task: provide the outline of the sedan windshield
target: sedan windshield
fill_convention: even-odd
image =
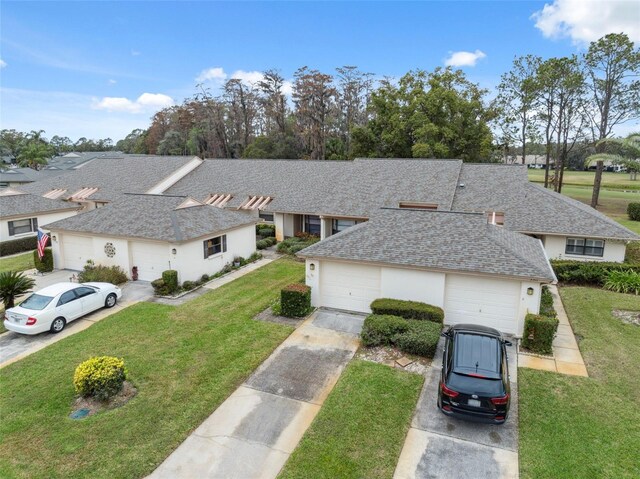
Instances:
[[[35,310],[41,310],[45,308],[51,301],[53,297],[38,295],[40,294],[33,294],[21,303],[19,306],[26,309]]]

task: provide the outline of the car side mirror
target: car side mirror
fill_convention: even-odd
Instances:
[[[509,346],[510,347],[512,346],[512,342],[507,340],[502,341],[504,342],[505,346]]]
[[[441,336],[444,337],[448,338],[449,336],[449,332],[447,331],[443,331],[442,333],[441,331]]]

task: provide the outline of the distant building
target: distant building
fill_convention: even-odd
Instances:
[[[64,155],[54,157],[50,160],[44,170],[63,170],[76,169],[97,158],[123,158],[124,154],[121,152],[108,151],[104,152],[71,152]]]

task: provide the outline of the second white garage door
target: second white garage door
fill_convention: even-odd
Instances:
[[[62,237],[62,245],[64,264],[62,268],[74,270],[82,271],[88,259],[92,259],[93,253],[93,241],[91,237],[64,234]]]
[[[360,265],[347,263],[327,262],[322,262],[320,286],[322,306],[339,309],[362,312],[370,312],[369,306],[373,300],[380,297],[380,267]]]
[[[505,333],[518,334],[518,311],[521,287],[519,281],[502,280],[460,275],[447,274],[445,293],[445,324],[451,324],[466,323],[477,324],[495,328]]]
[[[151,243],[135,242],[131,242],[130,245],[132,257],[132,265],[138,267],[138,276],[140,280],[151,281],[161,278],[162,272],[169,269],[169,251],[167,245]]]

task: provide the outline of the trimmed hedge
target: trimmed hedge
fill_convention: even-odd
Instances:
[[[277,241],[275,237],[267,237],[263,239],[256,242],[256,248],[260,250],[265,249],[277,243]]]
[[[49,272],[53,271],[54,267],[53,256],[51,248],[45,248],[44,253],[42,260],[39,257],[37,249],[33,251],[34,265],[37,270],[42,273]]]
[[[553,306],[553,297],[548,287],[544,285],[542,288],[540,306],[540,315],[553,318],[557,317],[557,313]]]
[[[275,226],[273,225],[258,224],[257,226],[256,224],[256,233],[263,238],[266,238],[275,236]]]
[[[304,317],[311,309],[311,288],[303,284],[298,283],[294,283],[284,287],[281,291],[281,298],[280,302],[281,306],[281,315],[287,317]]]
[[[392,315],[382,315],[372,314],[365,319],[361,335],[363,346],[394,346],[406,353],[429,357],[433,357],[440,337],[442,326],[436,322],[408,319]]]
[[[90,259],[86,264],[82,272],[79,273],[78,278],[79,282],[105,282],[118,285],[127,282],[128,278],[124,270],[119,266],[111,266],[95,265]]]
[[[160,278],[151,282],[151,286],[152,286],[156,295],[164,296],[168,296],[170,293],[168,286],[167,286],[162,278]]]
[[[401,300],[386,298],[381,298],[373,301],[370,306],[373,314],[382,315],[390,315],[402,317],[407,319],[426,320],[441,324],[443,324],[444,318],[444,313],[443,309],[435,306],[420,302]]]
[[[76,369],[74,375],[73,382],[77,393],[84,397],[94,397],[101,400],[105,400],[117,394],[122,388],[127,376],[127,372],[123,360],[113,357],[103,356],[101,357],[94,357],[80,364]]]
[[[165,270],[162,274],[162,279],[165,285],[168,289],[169,293],[173,293],[177,291],[179,287],[178,278],[178,272],[175,270]]]
[[[603,286],[608,278],[609,271],[613,270],[634,271],[640,273],[640,264],[588,261],[562,260],[551,260],[551,264],[559,281],[566,284],[589,285]]]
[[[640,221],[640,203],[636,202],[628,203],[627,212],[630,220],[636,221]]]
[[[552,342],[556,333],[559,323],[557,319],[529,313],[525,316],[524,332],[521,344],[525,348],[531,351],[544,354],[548,354],[552,353]]]
[[[11,255],[34,250],[37,248],[37,236],[31,236],[23,238],[0,242],[0,257],[5,256]],[[50,245],[50,241],[49,239],[47,245]]]
[[[320,241],[319,237],[308,235],[303,236],[299,236],[288,238],[278,244],[277,251],[280,253],[293,255],[298,252],[307,247]]]
[[[398,334],[403,333],[409,329],[409,324],[407,320],[396,316],[371,314],[365,319],[361,335],[363,345],[368,347],[386,345],[391,345],[391,339]]]

